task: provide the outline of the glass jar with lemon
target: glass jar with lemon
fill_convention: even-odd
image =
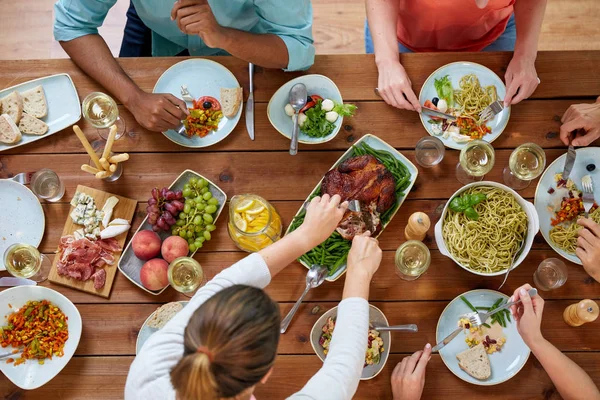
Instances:
[[[256,252],[268,246],[281,238],[282,230],[282,222],[280,216],[272,205],[260,196],[249,194],[235,195],[230,201],[228,231],[231,238],[238,248],[248,252]]]

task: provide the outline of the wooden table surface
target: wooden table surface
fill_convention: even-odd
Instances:
[[[255,76],[255,113],[256,141],[250,141],[243,120],[227,139],[207,149],[193,150],[177,146],[158,133],[150,133],[139,126],[128,111],[120,105],[130,133],[115,144],[115,152],[127,151],[131,156],[120,179],[113,183],[99,182],[78,168],[89,159],[70,128],[41,141],[0,153],[0,179],[48,166],[57,172],[66,186],[66,195],[58,204],[43,203],[47,227],[40,249],[52,258],[78,183],[139,200],[131,232],[135,232],[144,215],[151,188],[169,185],[184,169],[192,169],[215,181],[230,196],[241,193],[256,193],[273,202],[287,226],[299,206],[332,163],[356,140],[368,132],[377,135],[414,161],[414,145],[426,133],[415,113],[393,109],[376,97],[372,89],[377,85],[377,72],[372,55],[351,55],[343,56],[317,56],[315,64],[307,73],[321,73],[336,81],[345,100],[359,105],[357,116],[346,119],[336,139],[319,146],[300,145],[298,156],[288,156],[289,141],[273,130],[265,114],[268,101],[279,86],[299,74],[257,68]],[[459,152],[448,150],[441,165],[433,169],[419,169],[419,178],[401,209],[379,240],[384,253],[382,264],[371,284],[371,302],[383,310],[391,324],[418,323],[420,333],[393,333],[391,355],[384,370],[376,379],[360,383],[356,399],[391,399],[389,376],[395,364],[427,343],[434,343],[437,319],[449,300],[466,291],[478,288],[497,289],[502,278],[483,278],[466,272],[438,252],[430,232],[425,242],[433,252],[430,270],[417,281],[405,282],[394,275],[394,251],[404,240],[403,231],[410,213],[424,210],[435,224],[446,201],[461,186],[453,175]],[[4,377],[0,378],[0,395],[6,399],[122,399],[127,372],[134,357],[137,334],[142,323],[159,304],[184,298],[171,289],[158,296],[148,295],[118,273],[109,300],[52,284],[44,284],[66,295],[79,307],[83,320],[83,334],[75,356],[56,378],[38,390],[26,392],[15,387]],[[546,149],[548,164],[566,151],[558,137],[561,116],[571,103],[592,102],[600,93],[600,51],[540,52],[536,64],[541,84],[531,98],[513,107],[508,127],[494,143],[497,164],[487,178],[499,182],[511,150],[523,142],[536,142]],[[322,365],[309,344],[309,330],[320,315],[340,301],[344,282],[342,278],[310,292],[287,332],[282,338],[275,370],[268,383],[257,388],[258,399],[281,399],[301,388]],[[541,293],[547,301],[542,329],[545,336],[586,370],[600,385],[600,343],[598,322],[572,329],[561,320],[564,307],[583,298],[600,299],[600,285],[590,278],[580,266],[568,263],[569,281],[558,290]],[[524,369],[509,382],[490,389],[467,384],[454,376],[445,366],[438,355],[433,355],[428,370],[423,398],[463,399],[478,396],[494,399],[555,399],[560,397],[539,363],[531,356]],[[73,78],[81,100],[91,91],[103,89],[68,60],[35,60],[27,61],[0,61],[0,89],[54,73],[68,72]],[[438,67],[453,61],[472,61],[485,65],[503,78],[511,53],[402,54],[402,59],[417,94],[426,78]],[[227,235],[224,218],[209,244],[195,256],[211,277],[246,255],[237,249]],[[284,315],[304,289],[305,268],[296,262],[274,278],[267,291],[280,305]],[[150,92],[161,73],[181,59],[175,58],[119,59],[126,72],[145,90]],[[508,293],[532,279],[533,272],[543,259],[557,256],[539,234],[526,261],[510,275],[503,292]],[[247,64],[231,57],[213,58],[233,71],[247,93]],[[79,122],[90,139],[96,138],[92,128],[84,121]],[[536,181],[521,194],[531,200],[536,187]]]

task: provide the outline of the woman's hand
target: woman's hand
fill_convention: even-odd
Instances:
[[[508,107],[528,98],[536,89],[540,82],[538,78],[535,66],[535,57],[519,56],[515,55],[510,62],[505,74],[506,88],[506,94],[504,100],[504,107]]]
[[[517,324],[517,329],[524,341],[530,348],[544,340],[541,331],[541,323],[544,304],[544,300],[538,295],[532,298],[529,295],[528,291],[532,288],[528,283],[515,290],[515,291],[510,301],[516,301],[521,300],[520,304],[511,306],[511,312],[515,319]]]
[[[573,146],[587,146],[600,137],[600,96],[594,104],[581,104],[571,105],[567,110],[561,119],[562,125],[560,128],[560,137],[564,144],[568,145],[571,138],[571,132],[576,131],[578,132],[576,136],[572,141]]]
[[[404,109],[421,112],[421,106],[411,86],[411,82],[403,66],[396,60],[392,60],[377,64],[379,72],[377,91],[386,103],[400,109]]]
[[[584,268],[589,275],[597,281],[600,282],[600,263],[597,261],[600,260],[600,225],[589,219],[582,219],[584,218],[578,220],[578,224],[585,227],[579,231],[579,237],[577,240],[577,245],[576,254],[582,262]]]
[[[378,269],[380,265],[382,257],[382,252],[376,239],[370,237],[370,232],[367,231],[364,235],[358,235],[354,237],[348,257],[347,266],[348,275],[365,274],[369,281]]]
[[[307,209],[306,215],[303,224],[297,229],[302,231],[304,236],[308,239],[310,248],[317,246],[328,238],[335,230],[342,218],[348,206],[347,201],[340,204],[341,198],[338,194],[331,197],[327,194],[320,197],[316,197],[312,199]]]
[[[393,400],[419,400],[421,397],[425,381],[426,366],[431,357],[431,345],[427,344],[423,351],[418,351],[409,357],[405,357],[401,362],[397,364],[392,373],[391,380]]]

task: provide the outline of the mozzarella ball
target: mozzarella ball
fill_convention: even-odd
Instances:
[[[324,101],[323,99],[321,106],[322,110],[323,110],[327,112],[332,111],[334,107],[334,105],[333,101],[329,99],[325,99]]]
[[[295,114],[293,107],[288,102],[284,108],[286,114],[291,117]]]
[[[439,111],[444,113],[447,111],[448,107],[447,102],[443,99],[439,99],[437,106],[437,107]]]
[[[304,113],[300,113],[298,117],[298,123],[300,127],[302,127],[307,119],[307,117]]]
[[[326,120],[332,123],[333,123],[337,120],[339,116],[337,112],[333,111],[330,111],[325,114]]]

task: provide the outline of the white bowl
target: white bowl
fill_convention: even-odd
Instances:
[[[63,356],[45,360],[42,366],[35,360],[28,360],[24,363],[17,366],[7,364],[4,360],[0,360],[0,371],[15,385],[26,390],[36,389],[47,383],[57,375],[67,364],[75,352],[80,340],[82,329],[82,322],[80,314],[74,304],[63,295],[49,288],[38,286],[18,286],[0,292],[0,314],[3,318],[16,311],[30,301],[47,300],[59,307],[68,319],[68,327],[69,337],[65,344]],[[8,351],[13,350],[10,346],[1,350]],[[7,319],[3,319],[3,324]]]
[[[524,248],[511,269],[512,270],[522,263],[531,249],[533,242],[535,236],[539,230],[539,217],[533,204],[525,200],[514,190],[500,183],[489,181],[483,181],[469,184],[460,189],[452,195],[446,204],[439,220],[434,229],[436,243],[440,252],[444,255],[450,258],[461,267],[471,273],[482,276],[496,276],[505,274],[507,270],[491,273],[486,273],[475,271],[460,263],[455,259],[447,248],[442,233],[443,222],[447,213],[448,207],[452,199],[466,190],[473,187],[484,186],[490,186],[499,188],[512,194],[516,199],[519,204],[527,214],[528,221],[528,225]]]

